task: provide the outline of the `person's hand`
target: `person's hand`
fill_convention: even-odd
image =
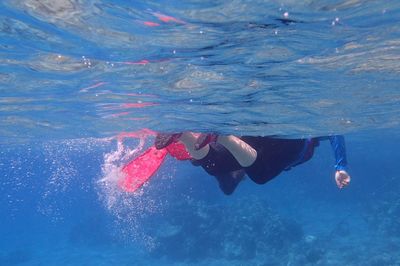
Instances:
[[[341,189],[345,187],[350,184],[351,178],[350,176],[346,171],[342,170],[337,170],[335,174],[335,179],[337,186]]]

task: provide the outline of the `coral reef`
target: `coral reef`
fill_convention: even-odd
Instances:
[[[366,206],[366,213],[364,217],[366,221],[370,227],[376,233],[392,237],[400,236],[400,197],[398,193],[400,189],[400,182],[396,182],[392,181],[394,182],[389,182],[381,188],[382,192],[379,199],[372,199]]]
[[[252,259],[259,255],[275,257],[284,256],[289,253],[289,250],[304,239],[302,228],[294,221],[285,220],[272,210],[266,202],[251,198],[245,200],[234,202],[230,205],[207,205],[201,201],[190,201],[178,203],[166,218],[165,224],[159,229],[157,237],[158,244],[151,254],[157,257],[163,257],[173,260],[199,260],[207,258],[247,261]],[[314,254],[309,254],[310,260],[318,260],[319,253],[315,250]]]
[[[8,266],[24,264],[26,263],[29,264],[33,257],[33,254],[31,250],[17,248],[19,249],[12,250],[5,253],[4,252],[0,253],[0,265],[8,265]]]

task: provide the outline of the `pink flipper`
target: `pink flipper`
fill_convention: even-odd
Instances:
[[[152,146],[139,156],[131,161],[123,167],[122,171],[125,176],[119,183],[119,186],[124,190],[128,192],[134,192],[150,179],[153,174],[157,171],[163,162],[165,158],[168,153],[167,149],[158,150],[153,146]]]
[[[174,142],[172,143],[166,147],[167,150],[170,155],[178,160],[182,161],[184,160],[188,160],[192,158],[187,150],[186,151],[185,145],[179,142]]]

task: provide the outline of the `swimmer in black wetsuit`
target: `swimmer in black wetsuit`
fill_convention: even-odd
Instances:
[[[192,157],[192,163],[203,167],[208,174],[215,176],[222,191],[227,195],[231,195],[246,173],[256,184],[264,184],[280,174],[283,171],[288,170],[311,159],[315,148],[319,145],[319,141],[329,139],[332,147],[335,153],[336,162],[335,169],[336,169],[335,178],[338,187],[342,188],[348,185],[350,181],[350,177],[346,171],[347,163],[343,136],[337,136],[313,138],[309,139],[284,139],[269,137],[258,137],[248,136],[238,137],[231,135],[227,136],[201,135],[190,132],[184,132],[184,133],[171,135],[167,134],[159,134],[156,139],[156,147],[160,149],[175,141],[180,141],[184,143],[188,151]]]

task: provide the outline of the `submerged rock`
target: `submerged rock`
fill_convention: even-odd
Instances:
[[[323,257],[325,252],[324,249],[318,248],[313,248],[307,251],[305,258],[306,257],[307,262],[313,264],[313,265],[319,262]]]

